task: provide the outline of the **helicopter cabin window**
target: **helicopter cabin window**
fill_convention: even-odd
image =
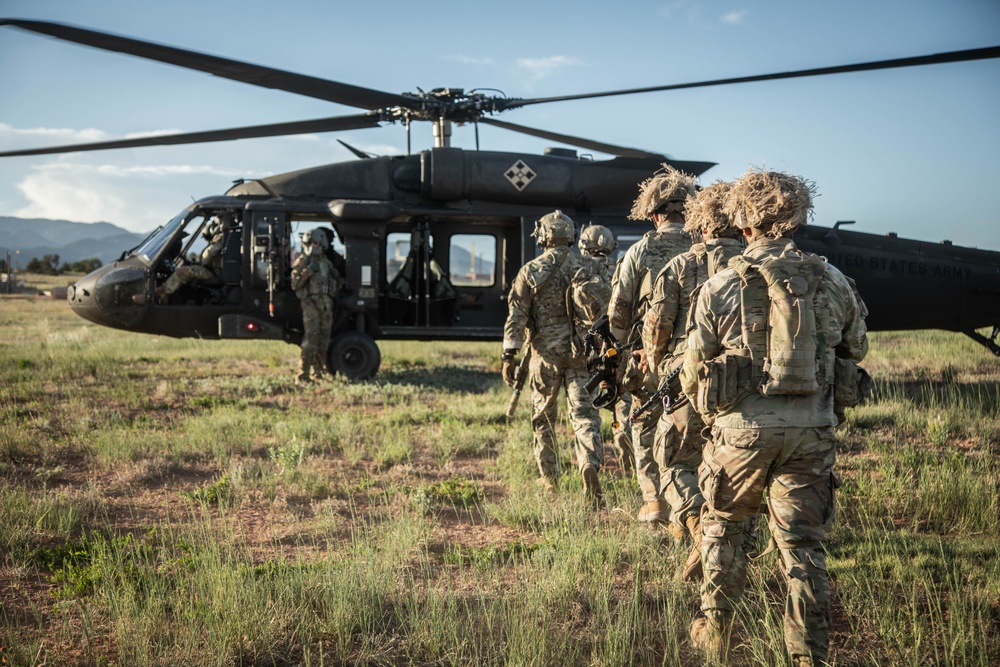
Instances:
[[[395,232],[387,234],[386,249],[386,282],[391,283],[396,277],[409,255],[411,234],[408,232]]]
[[[289,271],[296,258],[303,252],[303,239],[314,229],[318,228],[323,230],[327,237],[329,244],[324,253],[342,279],[346,276],[346,247],[339,235],[338,231],[328,222],[312,220],[293,220],[289,224],[290,237],[289,241],[290,255],[288,266]]]
[[[497,250],[496,238],[492,235],[480,234],[456,234],[450,238],[449,265],[451,283],[457,287],[491,287],[495,282],[495,273]]]
[[[618,245],[617,249],[612,253],[611,257],[614,262],[617,262],[626,252],[632,245],[642,238],[642,235],[637,235],[619,234],[616,238]]]

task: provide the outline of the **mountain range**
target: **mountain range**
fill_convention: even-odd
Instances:
[[[60,263],[73,262],[96,257],[106,264],[117,259],[123,251],[133,248],[146,238],[146,234],[133,233],[107,222],[87,223],[45,219],[27,219],[0,215],[0,259],[6,259],[6,253],[10,251],[13,266],[22,268],[33,258],[41,258],[46,255],[58,254]]]

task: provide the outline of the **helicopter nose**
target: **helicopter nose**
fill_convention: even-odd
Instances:
[[[142,268],[110,265],[99,269],[83,277],[68,289],[67,296],[69,305],[78,315],[97,324],[120,328],[126,328],[135,324],[146,314],[147,306],[144,297],[146,289],[146,273]]]

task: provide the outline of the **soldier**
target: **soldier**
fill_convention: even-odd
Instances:
[[[745,587],[746,565],[742,549],[744,520],[758,512],[766,491],[771,537],[779,550],[788,588],[784,623],[785,645],[795,666],[825,664],[828,655],[830,601],[823,543],[834,521],[835,457],[835,395],[840,396],[842,367],[864,358],[868,346],[864,321],[866,309],[847,278],[821,257],[799,251],[790,238],[793,231],[808,220],[815,186],[789,174],[751,170],[733,184],[723,208],[749,241],[744,253],[730,261],[730,268],[709,279],[697,293],[692,308],[682,379],[683,390],[712,427],[712,440],[705,445],[699,481],[705,502],[701,517],[703,582],[701,586],[701,615],[691,625],[691,641],[712,659],[726,660],[734,605]]]
[[[598,414],[585,387],[589,376],[582,350],[582,332],[574,312],[571,285],[575,275],[583,268],[583,261],[570,250],[576,232],[572,219],[558,210],[544,216],[536,222],[535,235],[543,253],[523,266],[514,281],[508,299],[509,312],[504,331],[502,372],[505,383],[513,387],[516,365],[515,356],[525,343],[526,331],[530,336],[531,357],[528,377],[532,398],[532,423],[535,456],[541,478],[539,484],[552,491],[560,474],[555,431],[558,391],[565,386],[570,419],[575,432],[576,456],[587,498],[597,507],[604,501],[597,473],[604,459]]]
[[[612,283],[612,294],[608,312],[612,334],[621,341],[637,341],[651,290],[652,280],[672,257],[689,250],[692,238],[684,229],[684,202],[696,191],[695,178],[665,164],[662,169],[640,185],[640,194],[634,203],[629,218],[635,220],[652,220],[656,228],[630,247],[616,268]],[[632,439],[636,472],[644,502],[638,513],[639,521],[655,522],[664,521],[669,518],[669,507],[663,498],[658,467],[653,458],[653,440],[662,408],[651,409],[633,426]],[[641,351],[637,358],[630,360],[625,373],[625,388],[643,402],[657,386],[655,374],[646,372],[648,368]]]
[[[303,235],[303,249],[293,264],[291,271],[291,286],[300,302],[302,311],[304,332],[301,348],[300,370],[295,384],[308,384],[314,379],[321,380],[325,377],[323,371],[326,366],[326,355],[329,346],[336,295],[342,284],[342,278],[325,254],[328,244],[328,238],[323,229],[316,227]]]
[[[205,226],[202,232],[202,236],[208,243],[199,256],[198,263],[191,263],[178,266],[170,276],[159,286],[155,289],[154,293],[157,300],[162,302],[185,285],[195,280],[210,280],[221,274],[223,258],[222,253],[226,236],[233,225],[232,219],[228,216],[219,217],[215,216]]]
[[[600,276],[610,296],[611,282],[615,267],[611,255],[618,245],[613,233],[605,226],[590,224],[581,231],[578,246],[583,257],[590,257],[597,261],[600,268]],[[622,471],[627,476],[631,476],[636,471],[630,430],[623,427],[615,430],[613,436],[615,446],[619,454]],[[629,394],[625,394],[615,403],[615,421],[621,424],[625,423],[632,407]],[[607,313],[607,301],[605,303],[594,319]]]
[[[718,181],[687,200],[685,211],[685,230],[693,234],[699,233],[704,241],[670,260],[654,280],[652,298],[644,319],[642,339],[649,365],[662,378],[682,365],[686,346],[686,328],[691,296],[697,287],[726,267],[729,260],[743,251],[742,235],[721,208],[730,185]],[[702,456],[704,423],[689,401],[682,400],[678,408],[660,418],[654,441],[654,458],[660,471],[660,487],[671,510],[670,532],[678,542],[689,534],[695,545],[681,574],[684,581],[698,580],[701,575],[701,534],[699,518],[704,500],[698,487],[698,469]]]

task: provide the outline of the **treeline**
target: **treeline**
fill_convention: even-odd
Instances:
[[[60,258],[58,254],[46,254],[41,259],[32,258],[25,267],[25,272],[49,275],[57,275],[68,272],[79,273],[88,273],[102,267],[102,262],[97,258],[84,259],[69,263],[60,263]],[[3,266],[2,273],[7,270],[5,261],[0,260]]]

